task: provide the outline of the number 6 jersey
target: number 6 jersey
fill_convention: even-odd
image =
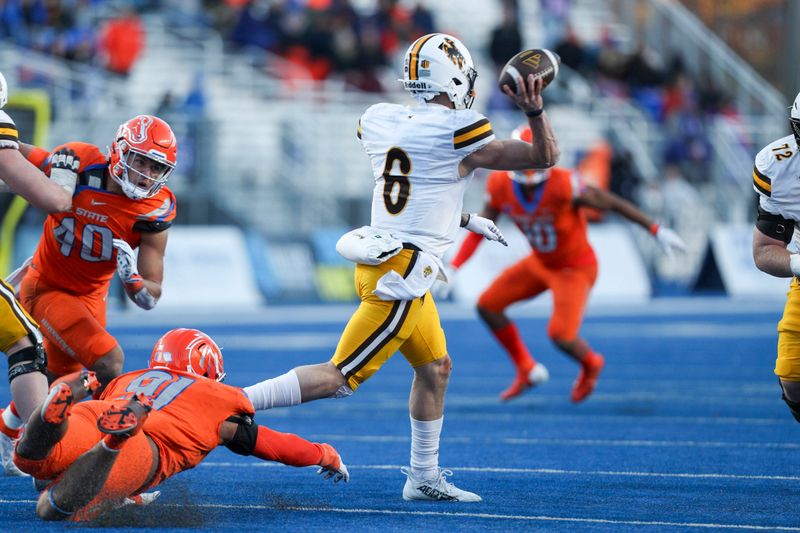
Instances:
[[[375,183],[372,206],[371,226],[391,232],[404,242],[408,242],[440,258],[450,246],[459,227],[465,189],[472,176],[459,177],[459,164],[465,157],[483,147],[495,138],[489,120],[479,113],[468,109],[454,110],[438,104],[423,104],[415,108],[394,104],[382,103],[369,107],[359,121],[358,136],[371,161]]]
[[[44,223],[42,237],[34,256],[32,265],[49,286],[78,294],[86,294],[105,289],[117,270],[112,241],[115,237],[125,240],[134,248],[138,247],[142,232],[157,232],[166,230],[175,218],[175,196],[164,186],[154,197],[136,200],[106,190],[108,160],[98,147],[87,143],[71,142],[55,148],[54,152],[63,148],[72,149],[79,158],[78,184],[73,195],[72,208],[69,212],[48,215]],[[49,174],[50,167],[49,152],[36,147],[27,159]]]

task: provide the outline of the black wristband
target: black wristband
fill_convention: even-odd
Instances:
[[[544,111],[543,107],[538,109],[526,111],[524,113],[527,117],[531,117],[532,118],[540,116],[543,112]]]

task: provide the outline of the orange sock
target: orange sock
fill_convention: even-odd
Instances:
[[[252,455],[262,459],[280,462],[287,465],[300,467],[318,465],[323,458],[323,449],[319,444],[313,443],[294,434],[277,432],[264,426],[258,426],[258,434]]]
[[[508,325],[500,329],[492,330],[493,334],[506,350],[516,367],[518,372],[523,373],[527,373],[533,368],[535,361],[522,340],[516,325],[513,322]]]
[[[581,366],[584,367],[591,365],[593,366],[597,364],[600,355],[590,349],[585,355],[583,359],[580,362]]]

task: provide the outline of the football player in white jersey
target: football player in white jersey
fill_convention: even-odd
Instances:
[[[395,352],[400,351],[415,370],[409,401],[412,435],[410,468],[401,469],[408,475],[402,494],[405,500],[480,501],[480,495],[457,488],[445,478],[452,472],[439,468],[438,455],[445,392],[452,367],[433,297],[428,290],[441,270],[441,257],[452,244],[459,225],[495,241],[505,242],[492,221],[473,214],[462,213],[463,194],[475,168],[514,170],[552,167],[560,157],[556,139],[543,108],[541,81],[530,76],[515,95],[507,86],[504,91],[526,115],[533,134],[533,145],[519,140],[496,140],[488,119],[470,108],[475,97],[474,84],[477,75],[470,53],[457,38],[436,32],[414,41],[405,55],[403,86],[418,100],[416,108],[384,103],[371,106],[360,119],[357,135],[371,161],[375,181],[370,230],[357,232],[353,242],[395,243],[368,261],[357,261],[355,281],[361,304],[346,326],[331,361],[322,364],[299,367],[279,377],[262,383],[257,409],[298,404],[316,399],[347,396],[379,369]]]
[[[46,362],[41,334],[36,323],[24,310],[17,300],[13,289],[6,281],[0,280],[0,349],[8,356],[9,376],[14,408],[19,416],[5,410],[0,417],[0,461],[5,475],[23,475],[12,462],[14,441],[19,435],[17,421],[27,420],[34,408],[42,402],[47,394]],[[70,176],[67,168],[61,175],[65,180],[60,184],[50,178],[26,160],[19,150],[18,132],[15,123],[7,113],[1,110],[7,102],[8,91],[5,78],[0,72],[0,190],[13,192],[23,197],[36,207],[48,212],[68,211],[71,207],[72,195],[77,177],[74,173]]]
[[[790,119],[792,134],[774,141],[765,147],[757,154],[752,176],[755,190],[759,195],[758,217],[753,234],[753,255],[756,266],[764,272],[777,277],[793,277],[782,317],[778,325],[778,352],[774,372],[779,377],[783,398],[795,419],[800,423],[800,280],[800,255],[797,251],[800,240],[800,230],[797,226],[800,220],[800,154],[800,94],[798,94],[791,108]],[[787,248],[792,241],[794,251],[790,252]]]

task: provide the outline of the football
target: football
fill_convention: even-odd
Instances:
[[[559,70],[560,56],[548,49],[531,49],[520,52],[511,58],[502,69],[498,81],[501,92],[504,85],[508,85],[514,92],[518,92],[518,84],[527,78],[528,74],[533,74],[535,78],[543,78],[543,88],[548,86],[557,76]]]

